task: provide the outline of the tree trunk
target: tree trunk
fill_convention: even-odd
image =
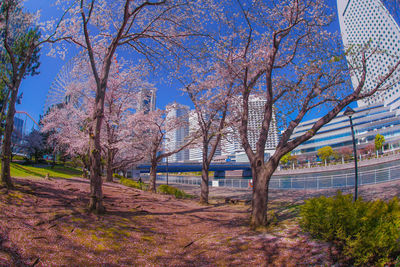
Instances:
[[[10,173],[10,163],[12,151],[11,150],[11,139],[14,126],[15,105],[17,98],[18,94],[18,90],[14,89],[11,89],[12,91],[6,119],[6,123],[2,148],[2,156],[1,163],[2,161],[1,172],[1,182],[6,185],[8,189],[13,189],[13,184],[11,180]]]
[[[56,152],[54,152],[53,157],[52,164],[51,165],[51,169],[55,169],[54,168],[56,164]]]
[[[208,204],[209,187],[208,182],[209,184],[209,167],[208,165],[203,163],[202,172],[201,188],[200,203],[207,204]],[[208,166],[205,166],[206,165]]]
[[[200,203],[204,204],[208,204],[209,187],[208,182],[209,184],[209,173],[208,154],[208,145],[207,143],[203,141],[202,166],[202,175],[201,186]]]
[[[112,182],[113,180],[113,154],[112,150],[109,149],[107,153],[107,174],[106,181],[108,182]]]
[[[263,165],[258,167],[252,166],[253,186],[252,204],[251,223],[250,221],[251,227],[255,228],[259,226],[264,226],[268,224],[267,218],[268,200],[268,196],[269,182],[271,178],[273,173],[278,166],[273,166],[270,162],[266,164],[268,165]]]
[[[95,132],[90,132],[90,195],[90,199],[88,207],[89,211],[93,211],[98,214],[101,214],[105,212],[105,209],[103,205],[102,181],[101,172],[101,153],[100,134],[103,115],[101,103],[96,103],[96,108],[94,116]]]
[[[150,175],[149,187],[149,191],[156,192],[156,178],[157,166],[157,162],[156,160],[152,160],[151,162]]]

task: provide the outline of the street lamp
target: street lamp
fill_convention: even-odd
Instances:
[[[354,201],[358,200],[357,199],[358,191],[358,175],[357,158],[357,154],[355,138],[354,130],[353,126],[352,117],[355,113],[355,111],[351,108],[349,107],[348,106],[343,114],[349,117],[351,129],[353,146],[353,150],[355,166],[355,184]]]

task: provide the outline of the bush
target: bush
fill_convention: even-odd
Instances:
[[[134,181],[130,179],[125,178],[121,176],[120,181],[120,183],[126,186],[142,190],[147,190],[148,186],[147,184],[140,182]],[[119,177],[113,176],[117,178]],[[118,176],[120,176],[119,174]]]
[[[163,184],[158,187],[157,192],[164,194],[173,195],[177,198],[191,198],[194,197],[190,195],[185,193],[185,192],[177,188],[167,185]]]
[[[17,161],[24,161],[26,159],[25,156],[18,155],[14,155],[12,158],[14,162],[14,160]]]
[[[394,262],[395,258],[400,252],[400,204],[397,197],[388,202],[379,200],[371,202],[367,202],[360,199],[355,202],[352,199],[352,195],[344,195],[339,191],[336,196],[329,198],[323,197],[308,199],[301,208],[301,217],[300,225],[315,237],[328,241],[333,242],[341,249],[344,255],[356,265],[383,265],[386,263]]]
[[[116,173],[115,174],[114,172],[113,177],[119,179],[123,179],[126,177],[123,177],[123,176]]]

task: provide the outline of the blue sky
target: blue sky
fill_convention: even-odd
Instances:
[[[32,77],[28,77],[21,83],[20,92],[23,92],[22,104],[16,106],[17,111],[24,111],[28,113],[37,121],[44,111],[43,109],[48,91],[61,68],[67,63],[69,59],[73,57],[74,53],[68,53],[65,60],[58,58],[50,57],[46,55],[48,51],[46,46],[42,48],[40,60],[41,62],[40,70],[40,74]],[[175,101],[184,104],[190,105],[190,101],[179,91],[179,83],[171,85],[163,81],[158,81],[154,76],[151,82],[156,83],[157,90],[157,99],[156,103],[158,108],[163,108],[169,103]],[[49,0],[27,0],[24,5],[30,11],[41,10],[42,19],[48,19],[57,16],[57,10],[49,6]],[[332,31],[339,31],[339,24],[336,18],[331,28]],[[336,9],[336,1],[329,1],[333,5]],[[27,131],[32,127],[31,124],[27,124]]]

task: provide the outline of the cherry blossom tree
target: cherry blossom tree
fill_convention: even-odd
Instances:
[[[71,156],[76,156],[82,159],[82,163],[86,169],[89,167],[85,159],[89,151],[89,137],[88,126],[89,110],[84,109],[77,105],[76,102],[70,100],[52,107],[42,119],[41,122],[42,126],[41,131],[48,134],[47,142],[54,144],[53,148],[57,151],[62,151]],[[83,105],[90,104],[88,102],[81,100]],[[69,95],[68,99],[70,99]]]
[[[249,159],[252,171],[253,183],[251,225],[255,227],[267,224],[268,191],[270,179],[283,156],[314,136],[321,127],[333,119],[345,107],[352,102],[372,95],[379,90],[384,90],[392,85],[385,83],[400,63],[398,56],[393,55],[396,63],[392,65],[386,75],[379,77],[376,87],[363,91],[369,58],[376,50],[367,44],[356,47],[347,48],[346,54],[355,58],[347,64],[341,46],[340,39],[326,30],[334,15],[323,0],[308,0],[258,1],[251,4],[239,2],[237,7],[231,10],[239,10],[231,22],[232,36],[228,36],[225,48],[232,56],[226,70],[234,74],[240,87],[241,102],[239,131],[242,145]],[[265,96],[266,102],[263,111],[263,117],[257,142],[254,147],[249,141],[249,99],[251,95]],[[275,109],[277,113],[280,125],[285,127],[275,152],[269,159],[265,159],[265,147]],[[292,135],[296,128],[309,112],[317,112],[321,116],[310,126],[310,130],[293,139]],[[359,80],[358,86],[352,90],[349,84],[348,73]]]
[[[117,50],[121,47],[132,48],[124,51],[131,52],[133,57],[140,58],[156,63],[161,60],[172,62],[171,66],[179,63],[179,57],[182,51],[186,51],[184,44],[186,37],[198,33],[197,29],[201,24],[193,23],[197,16],[191,2],[181,1],[168,1],[164,0],[152,1],[145,0],[141,1],[123,0],[116,1],[100,0],[84,0],[76,1],[70,0],[61,3],[68,11],[69,19],[64,20],[62,26],[63,30],[58,32],[58,36],[68,36],[73,43],[84,49],[88,56],[96,86],[95,95],[95,104],[91,118],[92,123],[89,128],[90,146],[90,164],[91,168],[90,179],[91,180],[89,210],[99,213],[104,212],[102,191],[101,168],[101,143],[100,139],[103,121],[105,98],[112,61]],[[59,48],[55,47],[54,52]]]
[[[167,118],[166,114],[169,112],[168,107],[166,111],[158,110],[152,111],[146,114],[142,112],[137,113],[135,128],[135,134],[140,136],[142,140],[146,140],[144,144],[147,144],[146,153],[148,153],[146,160],[150,161],[150,173],[149,190],[155,192],[156,190],[156,180],[157,166],[162,160],[187,148],[198,138],[197,132],[187,137],[187,139],[177,148],[169,150],[165,145],[169,141],[166,136],[168,132],[187,125],[187,118],[183,117],[175,118]]]
[[[112,177],[114,170],[130,165],[145,158],[143,144],[144,140],[134,133],[136,117],[135,112],[138,107],[140,92],[144,90],[153,90],[153,85],[144,81],[147,74],[143,66],[126,68],[123,70],[121,64],[117,64],[110,76],[107,90],[105,98],[104,129],[104,134],[102,138],[102,148],[104,152],[107,164],[107,181],[113,181]]]
[[[24,150],[29,154],[31,158],[34,157],[36,162],[38,161],[39,157],[43,155],[44,147],[45,149],[44,143],[44,139],[42,135],[39,131],[34,129],[31,133],[24,138]]]
[[[234,80],[231,72],[229,76],[224,72],[219,72],[224,68],[219,66],[224,62],[219,62],[212,64],[215,66],[207,66],[207,68],[192,65],[191,72],[194,77],[192,82],[183,89],[187,93],[195,107],[195,116],[196,124],[199,128],[200,140],[196,145],[202,147],[202,174],[201,187],[200,202],[204,203],[208,203],[209,185],[209,168],[212,160],[217,150],[220,146],[221,140],[227,128],[228,120],[227,118],[230,114],[230,108],[234,94]]]
[[[138,102],[137,98],[141,90],[151,89],[152,85],[145,81],[147,73],[143,66],[132,67],[129,63],[122,60],[118,63],[116,60],[110,70],[110,75],[105,99],[104,122],[101,137],[102,158],[106,160],[107,181],[112,181],[113,170],[131,164],[144,158],[141,144],[142,140],[133,131],[136,115],[134,114]],[[69,81],[63,81],[66,101],[51,109],[49,113],[43,118],[43,131],[47,131],[57,144],[68,147],[67,153],[72,156],[77,156],[82,159],[86,168],[91,166],[85,162],[89,148],[88,143],[90,139],[88,130],[90,126],[91,114],[95,101],[93,91],[96,86],[91,74],[90,67],[85,56],[76,59],[72,71],[66,75]],[[78,139],[84,141],[86,145],[76,141]]]

